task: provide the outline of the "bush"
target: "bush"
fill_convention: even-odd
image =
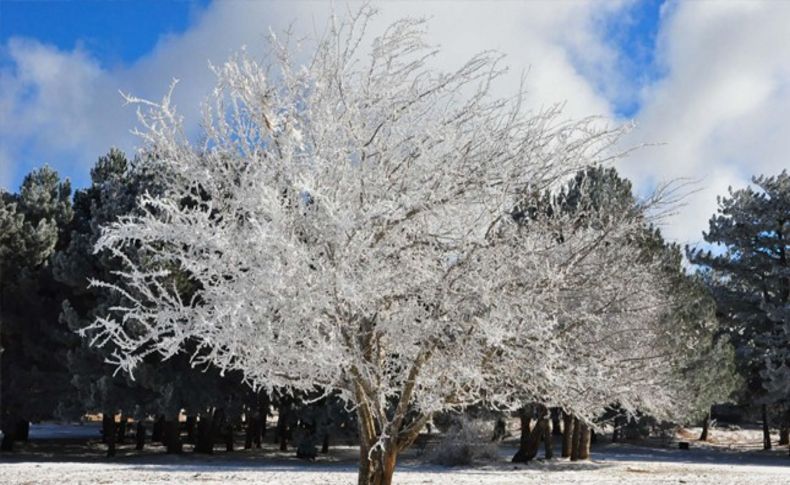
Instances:
[[[441,439],[428,453],[428,460],[432,463],[447,466],[469,465],[481,461],[492,461],[498,458],[497,452],[498,444],[490,439],[493,429],[490,424],[479,420],[473,420],[463,416],[455,419],[454,423]]]

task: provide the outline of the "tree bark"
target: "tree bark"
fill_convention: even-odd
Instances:
[[[102,418],[102,427],[103,441],[107,446],[107,452],[106,456],[109,458],[116,456],[116,425],[114,415],[110,412],[104,412]]]
[[[790,409],[787,409],[783,414],[782,421],[780,427],[779,445],[790,445]]]
[[[152,431],[151,441],[157,443],[163,443],[164,439],[164,427],[165,419],[163,415],[161,415],[155,419],[153,426]]]
[[[709,432],[710,418],[711,416],[709,411],[705,416],[703,420],[702,427],[702,431],[700,436],[699,441],[707,441],[709,436]]]
[[[214,445],[212,429],[213,417],[213,413],[205,413],[205,412],[200,415],[197,425],[197,432],[196,443],[194,448],[194,452],[208,454],[212,454]]]
[[[531,430],[524,446],[521,446],[513,457],[511,461],[525,463],[530,461],[536,457],[541,442],[547,434],[549,420],[544,409],[542,412],[535,425]]]
[[[27,441],[29,438],[30,422],[26,419],[21,419],[17,421],[16,428],[15,440],[20,441]]]
[[[578,418],[573,418],[573,428],[571,442],[571,447],[570,460],[575,461],[579,460],[580,448],[581,425]]]
[[[136,431],[136,450],[143,450],[145,441],[146,429],[142,419],[137,422]]]
[[[248,408],[245,414],[245,442],[244,449],[251,449],[256,439],[260,442],[260,437],[259,418],[253,414],[253,412]]]
[[[321,450],[320,453],[324,454],[328,453],[329,449],[330,441],[330,433],[328,429],[327,428],[324,432],[324,433]]]
[[[763,403],[762,408],[762,417],[763,439],[763,446],[764,450],[770,450],[772,447],[770,436],[770,431],[768,419],[767,405]]]
[[[581,421],[580,426],[579,450],[578,457],[579,460],[588,460],[590,457],[591,430],[587,424]]]
[[[124,444],[125,442],[127,431],[128,417],[122,414],[120,418],[120,422],[118,423],[117,440],[116,440],[118,444]]]
[[[526,449],[526,447],[529,437],[531,425],[531,414],[527,408],[528,407],[523,407],[519,410],[520,428],[521,426],[520,435],[520,448]]]
[[[561,424],[561,408],[551,408],[552,434],[556,436],[562,435]]]
[[[553,457],[553,415],[551,420],[546,419],[545,423],[546,423],[543,436],[544,444],[544,458],[547,460],[554,458]]]
[[[180,435],[180,424],[178,418],[178,413],[174,417],[165,421],[164,430],[164,442],[166,446],[166,454],[180,454],[183,450],[183,444]]]
[[[195,435],[196,430],[197,418],[195,415],[188,415],[186,419],[185,428],[186,426],[186,442],[191,444],[195,444],[196,440],[196,433]]]
[[[269,394],[263,393],[260,399],[259,413],[260,425],[260,434],[256,437],[255,442],[257,447],[260,448],[262,439],[265,437],[267,425],[267,419],[269,414],[270,402]]]
[[[561,456],[564,458],[570,457],[572,448],[573,440],[574,421],[573,416],[563,411],[562,415],[563,419],[563,430],[562,449]]]
[[[275,435],[275,439],[279,441],[280,451],[287,451],[287,447],[289,430],[289,423],[291,408],[291,404],[289,399],[283,396],[278,411],[278,420]]]

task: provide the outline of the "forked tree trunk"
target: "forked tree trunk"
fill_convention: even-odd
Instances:
[[[702,441],[707,441],[709,436],[710,415],[709,411],[705,416],[703,420],[702,427],[702,431],[699,440]]]
[[[391,442],[385,449],[377,448],[371,452],[370,449],[364,446],[360,446],[360,459],[358,481],[358,485],[391,485],[397,460],[397,451]]]
[[[571,443],[571,452],[570,457],[571,461],[575,461],[579,460],[580,448],[581,424],[578,418],[574,418],[573,423],[573,429]]]
[[[581,421],[580,426],[579,448],[578,457],[579,460],[588,460],[590,457],[591,430],[587,424]]]
[[[548,434],[550,438],[550,431],[548,430],[549,420],[545,408],[540,410],[540,416],[535,425],[531,430],[524,446],[521,446],[512,459],[512,462],[518,462],[525,463],[530,461],[536,457],[541,441]]]
[[[562,451],[562,457],[566,458],[571,456],[572,445],[573,443],[574,420],[573,416],[563,411],[563,428]]]
[[[770,450],[772,447],[770,436],[770,431],[768,419],[767,405],[763,403],[762,408],[762,417],[763,439],[763,446],[764,450]]]

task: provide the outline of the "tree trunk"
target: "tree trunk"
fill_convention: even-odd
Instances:
[[[531,417],[530,413],[526,407],[524,407],[519,410],[520,428],[521,426],[520,435],[520,448],[526,449],[527,443],[529,438],[531,423]]]
[[[17,424],[17,419],[6,415],[2,421],[3,439],[0,445],[0,451],[13,451],[13,444],[16,438]]]
[[[270,404],[270,399],[267,393],[263,393],[260,400],[259,415],[260,422],[259,424],[260,434],[256,437],[255,442],[257,447],[260,448],[262,443],[261,442],[265,436],[267,424],[267,419],[269,414]]]
[[[580,448],[581,424],[577,418],[573,418],[573,428],[571,442],[571,452],[570,457],[571,461],[575,461],[579,460]]]
[[[196,437],[195,433],[196,429],[197,417],[194,415],[188,415],[186,419],[186,423],[185,424],[187,436],[186,438],[186,442],[192,444],[196,444]]]
[[[580,426],[579,450],[578,457],[579,460],[588,460],[590,457],[591,430],[587,424],[581,421]]]
[[[763,446],[764,450],[770,450],[772,447],[770,436],[770,431],[768,419],[767,405],[763,403],[762,408],[762,414],[763,442]]]
[[[164,443],[164,427],[165,419],[163,415],[161,415],[155,419],[153,426],[152,431],[151,441],[157,443]]]
[[[253,412],[248,408],[245,413],[245,442],[244,449],[251,449],[256,439],[260,442],[260,437],[259,418],[253,414]]]
[[[562,415],[563,421],[563,428],[562,449],[561,456],[564,458],[570,457],[572,448],[573,438],[574,421],[573,416],[563,411]]]
[[[783,414],[782,421],[780,427],[779,445],[790,445],[790,409],[787,409]]]
[[[114,457],[116,453],[116,425],[114,415],[109,412],[104,412],[102,418],[102,427],[103,441],[107,446],[107,457]]]
[[[324,454],[328,453],[329,449],[330,441],[330,433],[328,429],[327,428],[324,432],[324,436],[323,438],[322,445],[320,453]]]
[[[128,417],[122,414],[120,420],[118,424],[117,439],[117,444],[124,444],[125,442],[127,430],[127,425]]]
[[[386,444],[384,450],[378,448],[372,452],[364,446],[360,446],[360,459],[358,479],[358,485],[391,485],[397,460],[397,452],[393,443]]]
[[[183,444],[180,435],[180,424],[178,418],[178,413],[174,417],[165,421],[164,430],[164,440],[166,447],[166,454],[180,454],[183,450]]]
[[[136,431],[136,450],[143,450],[144,448],[146,429],[142,419],[137,422]]]
[[[552,434],[558,436],[562,435],[561,424],[561,408],[551,408]]]
[[[549,421],[544,409],[535,425],[530,432],[525,445],[519,449],[513,457],[511,461],[525,463],[534,459],[537,454],[541,441],[546,435]]]
[[[551,420],[546,419],[546,424],[543,437],[544,443],[544,457],[547,461],[553,458],[553,416]]]
[[[214,445],[212,429],[213,416],[212,413],[201,413],[197,426],[197,431],[196,444],[193,451],[197,453],[212,454],[213,452],[213,445]]]
[[[501,416],[497,418],[494,428],[493,434],[491,440],[493,442],[498,442],[505,438],[506,432],[506,424],[504,419]]]
[[[226,448],[226,452],[230,452],[234,451],[234,429],[232,421],[228,421],[225,427],[225,431],[224,435]]]
[[[278,420],[275,435],[275,439],[279,441],[280,451],[287,451],[289,428],[288,423],[289,423],[291,408],[290,399],[283,397],[280,403],[278,415]]]
[[[15,441],[27,441],[29,438],[30,422],[25,419],[21,419],[17,421],[16,428]]]
[[[705,416],[703,420],[702,427],[702,431],[700,436],[699,441],[707,441],[709,436],[708,437],[709,433],[710,417],[711,417],[710,412],[710,410]]]
[[[623,418],[619,416],[615,416],[613,421],[612,443],[616,443],[621,439],[623,423]]]

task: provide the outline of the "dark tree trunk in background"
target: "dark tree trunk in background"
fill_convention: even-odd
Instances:
[[[520,428],[520,447],[525,449],[529,437],[531,425],[531,408],[523,407],[519,410]]]
[[[164,431],[165,417],[162,415],[155,419],[153,426],[152,431],[151,441],[157,443],[164,443]]]
[[[700,436],[699,441],[707,441],[709,437],[709,432],[710,420],[711,416],[709,411],[705,416],[702,423],[702,431]]]
[[[539,410],[539,416],[534,427],[531,429],[526,442],[524,446],[520,446],[519,449],[513,457],[511,462],[528,462],[536,457],[540,443],[544,436],[549,433],[548,429],[549,421],[546,409],[542,406]]]
[[[790,445],[790,409],[787,409],[782,415],[782,419],[780,427],[779,445]]]
[[[260,443],[260,421],[259,417],[254,415],[252,410],[248,408],[245,413],[245,442],[244,449],[251,449],[256,440]]]
[[[546,425],[545,426],[543,438],[544,444],[544,457],[548,460],[553,458],[553,415],[551,420],[545,420]]]
[[[500,416],[497,419],[494,428],[493,434],[491,440],[493,442],[498,442],[505,438],[506,430],[506,424],[504,418]]]
[[[195,433],[196,429],[197,417],[194,415],[188,415],[186,419],[185,428],[186,426],[186,442],[190,444],[195,444],[196,440]]]
[[[117,442],[119,444],[124,444],[125,442],[127,430],[127,425],[128,417],[124,415],[121,415],[120,422],[118,423]]]
[[[561,408],[551,408],[552,434],[558,436],[562,435],[561,424]]]
[[[287,451],[287,447],[289,430],[289,422],[291,410],[291,402],[287,397],[283,397],[280,402],[278,416],[278,420],[275,435],[275,443],[279,440],[280,447],[280,451]]]
[[[563,428],[562,451],[562,457],[566,458],[571,456],[571,453],[573,445],[574,419],[573,416],[563,411]]]
[[[624,425],[624,421],[623,417],[619,416],[615,416],[613,420],[613,425],[612,442],[615,443],[619,441],[622,437],[622,429]]]
[[[107,457],[114,457],[116,454],[116,425],[113,413],[103,413],[102,420],[102,429],[103,441],[107,446]]]
[[[224,439],[226,447],[226,451],[230,452],[234,451],[234,428],[232,420],[227,420],[226,424],[224,428]]]
[[[136,450],[143,450],[145,442],[146,429],[142,419],[137,421],[136,430]]]
[[[329,449],[330,441],[330,433],[328,429],[326,429],[324,433],[321,450],[320,453],[324,454],[328,453]]]
[[[767,405],[763,403],[762,408],[762,412],[763,442],[763,446],[764,450],[770,450],[772,447],[770,436],[770,431],[768,419]]]
[[[17,441],[27,441],[29,438],[30,422],[25,419],[21,419],[17,421],[15,439]]]
[[[183,444],[181,439],[180,426],[178,418],[178,413],[171,418],[165,421],[164,430],[164,442],[166,446],[166,454],[180,454],[183,450]]]
[[[214,445],[212,429],[213,417],[210,413],[201,413],[197,426],[197,432],[196,443],[194,448],[194,452],[199,453],[209,454],[213,453],[213,445]]]
[[[260,420],[260,435],[256,438],[255,442],[257,447],[260,448],[262,443],[261,442],[262,438],[265,437],[267,425],[267,420],[269,413],[270,404],[270,399],[267,393],[262,393],[260,400],[259,418]]]
[[[578,456],[578,460],[588,460],[590,457],[590,453],[591,435],[592,431],[589,426],[585,423],[581,421],[580,426],[579,451]]]
[[[581,424],[578,418],[573,418],[573,428],[571,442],[571,452],[570,457],[571,461],[575,461],[579,460],[580,446],[581,428]]]
[[[16,437],[15,435],[17,430],[16,422],[17,422],[16,418],[6,416],[2,423],[3,435],[2,443],[0,443],[0,451],[13,451],[13,443]]]

